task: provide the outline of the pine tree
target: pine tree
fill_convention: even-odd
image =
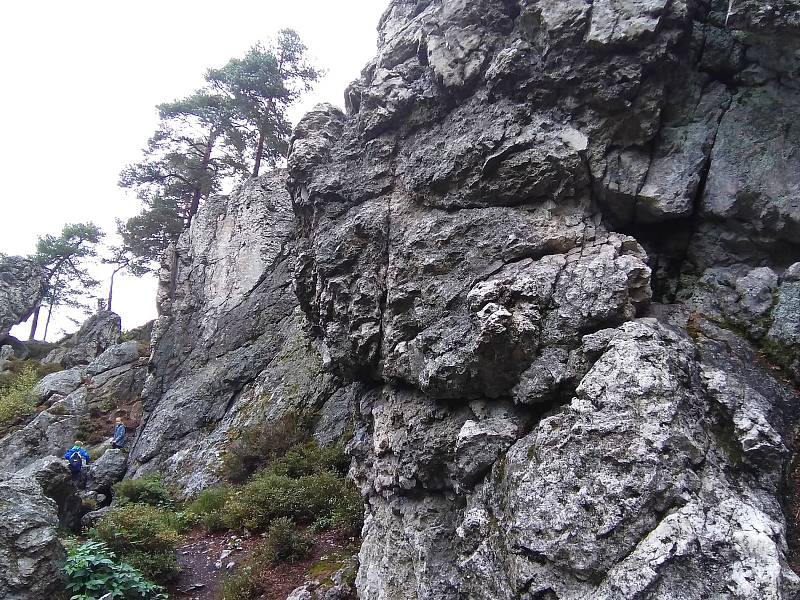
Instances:
[[[45,326],[44,337],[46,339],[53,310],[61,305],[86,310],[86,291],[94,288],[100,283],[91,276],[85,266],[86,261],[96,256],[96,246],[104,235],[99,227],[92,222],[65,225],[59,236],[48,235],[38,238],[34,260],[44,269],[46,276],[46,283],[43,301],[38,303],[34,311],[30,335],[31,340],[35,339],[40,310],[44,302],[48,307],[48,314]]]
[[[233,120],[232,124],[244,130],[243,137],[256,140],[252,149],[253,161],[253,176],[258,176],[263,161],[273,166],[286,155],[291,128],[287,115],[288,108],[321,77],[322,71],[308,63],[307,49],[294,30],[286,29],[281,31],[272,46],[266,49],[259,44],[251,48],[243,59],[233,59],[220,69],[209,69],[205,78],[215,87],[230,94],[240,117],[245,121],[242,125]]]

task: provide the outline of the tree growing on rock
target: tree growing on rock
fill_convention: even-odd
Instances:
[[[131,250],[126,244],[123,237],[123,244],[108,247],[109,254],[100,260],[105,264],[114,266],[109,279],[107,296],[105,302],[105,308],[110,311],[112,308],[114,286],[116,275],[122,272],[126,271],[135,276],[140,276],[149,272],[149,260],[138,255]],[[117,223],[121,235],[124,225],[118,220]]]
[[[124,169],[120,177],[121,186],[135,191],[143,206],[142,211],[119,227],[125,252],[154,268],[166,248],[189,226],[201,203],[211,195],[220,191],[224,183],[238,177],[257,176],[265,163],[273,167],[286,156],[291,129],[287,113],[289,107],[321,77],[322,71],[309,63],[306,48],[295,31],[285,28],[268,48],[257,44],[241,59],[233,59],[220,69],[210,69],[206,74],[208,86],[185,98],[159,105],[160,125],[149,141],[142,160]]]
[[[100,283],[89,274],[86,263],[97,255],[97,245],[104,235],[99,227],[90,221],[86,223],[66,224],[58,236],[46,235],[38,239],[33,259],[43,268],[46,274],[46,284],[43,300],[38,303],[34,311],[29,339],[34,341],[38,325],[40,309],[45,304],[48,310],[44,333],[46,339],[53,311],[61,305],[86,310],[87,306],[86,297],[87,291],[97,287]]]
[[[280,31],[275,41],[267,48],[259,44],[252,47],[243,58],[230,60],[222,69],[209,69],[205,78],[213,85],[231,96],[239,117],[244,121],[237,124],[243,139],[250,141],[253,164],[252,175],[258,176],[263,161],[273,166],[286,155],[291,128],[287,113],[288,108],[322,76],[322,71],[310,64],[307,55],[307,48],[294,30],[286,29]]]

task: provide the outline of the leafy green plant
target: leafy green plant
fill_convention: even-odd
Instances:
[[[258,548],[254,556],[255,563],[263,562],[272,565],[282,562],[293,562],[305,558],[309,553],[311,546],[311,541],[309,537],[299,532],[292,520],[286,517],[281,517],[272,521],[269,527],[265,543]]]
[[[171,497],[162,480],[159,476],[148,476],[137,479],[127,479],[119,482],[113,486],[113,492],[118,502],[125,503],[137,503],[148,504],[154,506],[171,506],[173,502]]]
[[[288,517],[298,522],[312,522],[319,517],[331,513],[345,484],[344,480],[329,472],[323,472],[294,479],[267,471],[258,475],[231,496],[225,506],[223,518],[227,526],[232,529],[243,527],[255,531],[265,531],[272,520],[281,517]]]
[[[292,447],[307,440],[309,436],[309,430],[307,418],[291,410],[283,415],[277,420],[243,429],[237,438],[232,440],[222,458],[221,475],[230,482],[241,483],[245,481],[262,466],[282,456]]]
[[[186,509],[192,521],[200,523],[208,532],[212,533],[222,531],[226,529],[225,523],[223,517],[223,510],[225,505],[234,490],[229,486],[215,486],[202,491],[197,498],[188,504]]]
[[[128,504],[113,509],[104,515],[90,533],[95,538],[105,543],[111,550],[152,579],[161,582],[172,580],[180,571],[176,557],[176,547],[179,540],[179,532],[186,524],[179,514],[169,510],[144,504]]]
[[[19,420],[34,413],[36,409],[36,400],[33,389],[39,378],[35,368],[29,365],[14,376],[0,394],[0,428],[5,428]]]
[[[117,560],[116,556],[104,543],[96,541],[88,541],[70,548],[64,570],[68,578],[67,589],[73,593],[70,600],[94,600],[110,592],[112,599],[131,600],[168,600],[168,596],[162,588],[147,580],[140,571],[128,564]]]

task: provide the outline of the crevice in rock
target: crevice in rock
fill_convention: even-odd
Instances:
[[[788,549],[787,556],[790,567],[800,576],[800,426],[796,426],[793,443],[794,457],[789,467],[786,479],[786,487],[784,509],[787,521],[787,539]]]

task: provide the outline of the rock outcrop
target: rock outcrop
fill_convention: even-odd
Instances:
[[[12,326],[25,321],[31,314],[43,295],[46,281],[44,272],[37,264],[30,260],[22,257],[0,255],[0,345]]]
[[[59,599],[65,596],[65,577],[62,570],[65,560],[65,552],[58,539],[58,508],[55,501],[45,496],[38,482],[33,477],[19,476],[0,482],[0,557],[3,561],[3,567],[0,571],[0,597],[9,600],[28,600]]]
[[[322,367],[322,359],[303,327],[304,321],[291,285],[295,266],[293,213],[282,170],[251,180],[229,198],[214,198],[203,206],[162,270],[159,297],[160,316],[155,325],[151,369],[146,386],[145,418],[131,455],[129,476],[160,472],[190,495],[219,479],[220,458],[230,441],[247,428],[273,421],[290,412],[319,416],[317,431],[322,441],[333,441],[346,429],[349,419],[340,422],[330,417],[343,409],[348,418],[349,396]]]
[[[110,346],[87,365],[77,366],[47,375],[38,382],[33,390],[42,409],[27,423],[0,439],[0,444],[15,450],[0,455],[0,469],[12,473],[29,465],[38,459],[50,455],[61,456],[78,438],[92,449],[110,439],[113,432],[115,416],[122,416],[131,430],[135,431],[142,414],[141,395],[147,373],[147,358],[141,355],[144,348],[134,341]],[[97,329],[84,327],[80,331]]]
[[[107,350],[120,342],[121,326],[121,319],[116,313],[106,310],[101,310],[93,315],[83,323],[79,330],[58,343],[58,347],[49,353],[42,362],[49,363],[58,363],[67,368],[88,364]]]
[[[610,600],[800,598],[800,579],[788,565],[784,475],[793,452],[798,410],[797,390],[767,363],[797,376],[800,163],[795,115],[800,101],[798,2],[763,3],[743,1],[393,0],[381,21],[378,54],[346,92],[347,114],[323,104],[301,119],[293,138],[287,169],[298,231],[295,289],[328,367],[346,381],[361,382],[352,471],[368,504],[357,586],[361,598]]]

